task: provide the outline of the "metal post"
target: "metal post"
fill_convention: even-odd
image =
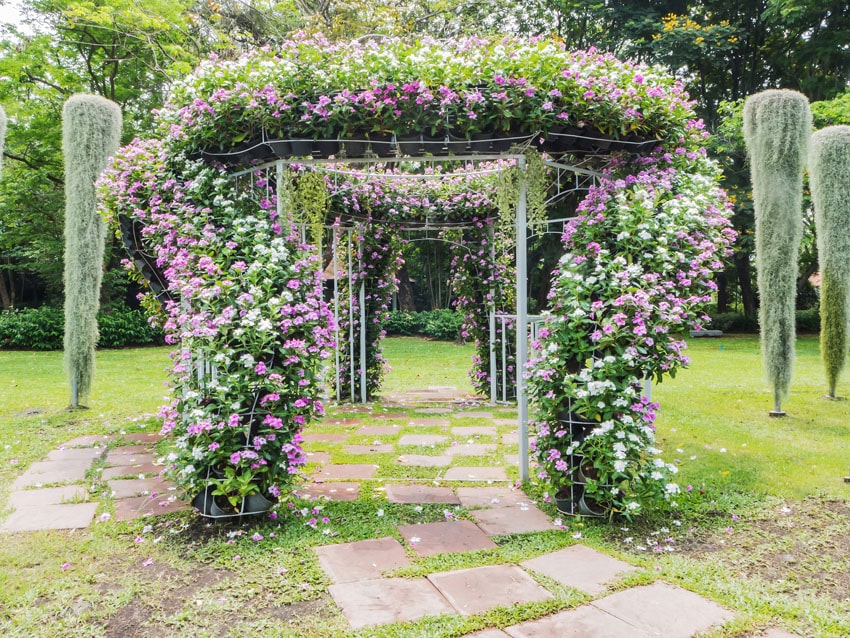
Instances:
[[[490,381],[490,404],[495,405],[497,401],[497,366],[495,345],[496,335],[496,331],[495,284],[490,287],[489,330]],[[495,255],[494,226],[490,224],[488,230],[488,240],[490,245],[491,269],[490,276],[493,283],[495,279]]]
[[[520,177],[520,189],[516,212],[516,302],[517,306],[516,345],[516,365],[515,369],[518,416],[519,444],[519,469],[520,481],[524,483],[529,479],[528,411],[528,404],[525,390],[524,375],[528,358],[527,327],[527,211],[526,206],[527,184],[526,161],[524,156],[518,159],[518,166]]]
[[[367,377],[366,354],[367,346],[366,339],[366,319],[365,296],[365,281],[361,281],[359,297],[360,301],[360,367],[361,395],[361,403],[367,403]],[[361,265],[361,273],[362,271],[362,263]]]
[[[339,271],[337,258],[338,258],[339,229],[335,227],[333,229],[332,249],[333,253],[332,259],[333,279],[334,313],[335,325],[335,369],[334,373],[336,389],[336,394],[337,402],[341,401],[341,389],[340,352],[339,347],[340,343],[339,314],[339,294],[338,279]]]
[[[352,252],[351,229],[348,229],[348,282],[349,304],[349,356],[350,390],[350,401],[354,402],[355,398],[355,374],[354,351],[354,320],[353,307],[354,297],[352,277],[353,263]]]

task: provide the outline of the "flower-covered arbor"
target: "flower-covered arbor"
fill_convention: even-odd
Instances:
[[[373,177],[343,186],[330,177],[306,199],[298,183],[318,185],[309,168],[296,177],[294,165],[388,163],[421,176],[441,160],[495,160],[500,149],[512,147],[515,191],[481,188],[414,196],[416,215],[448,224],[457,215],[470,227],[486,232],[505,202],[485,202],[489,212],[474,211],[491,191],[511,200],[515,238],[516,367],[523,371],[528,359],[526,246],[529,215],[545,214],[545,188],[529,189],[528,159],[542,149],[563,169],[580,157],[605,171],[563,236],[567,253],[559,266],[548,327],[536,347],[542,355],[528,378],[538,429],[537,459],[555,487],[576,484],[576,471],[590,462],[596,470],[583,489],[611,512],[635,512],[634,493],[672,495],[666,464],[652,460],[651,406],[637,399],[636,383],[646,375],[659,379],[682,363],[680,339],[669,336],[695,322],[708,299],[710,270],[728,239],[716,171],[701,149],[702,132],[680,85],[661,70],[620,61],[595,51],[569,52],[559,43],[543,39],[335,43],[304,37],[233,60],[211,59],[177,86],[158,116],[164,144],[138,143],[124,150],[103,183],[105,210],[140,237],[127,239],[139,264],[158,280],[169,318],[165,328],[178,348],[173,378],[176,401],[164,413],[177,445],[172,470],[187,492],[226,496],[234,503],[255,493],[273,496],[298,471],[300,429],[321,410],[320,370],[333,345],[330,309],[320,293],[318,252],[305,243],[308,227],[332,226],[330,249],[335,287],[341,262],[351,287],[338,323],[353,336],[347,350],[337,342],[337,377],[343,369],[364,398],[380,375],[380,320],[392,289],[396,256],[392,235],[393,197],[411,197],[377,188]],[[518,379],[521,477],[528,478],[526,390]],[[566,411],[590,423],[582,433],[556,425]],[[344,218],[358,221],[354,243],[340,243]],[[639,319],[649,335],[618,328]],[[659,253],[656,234],[663,231],[667,244]],[[482,281],[502,285],[500,271]],[[679,300],[677,286],[690,291]]]

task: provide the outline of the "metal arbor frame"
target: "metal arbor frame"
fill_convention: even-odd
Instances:
[[[526,369],[529,357],[528,271],[527,167],[525,154],[519,153],[500,153],[442,156],[413,157],[411,161],[432,163],[463,162],[469,163],[500,160],[515,160],[520,176],[520,186],[515,211],[514,229],[516,237],[515,248],[516,258],[515,275],[516,297],[516,385],[517,423],[519,435],[519,479],[524,482],[529,479],[528,402],[522,371]],[[277,159],[231,173],[231,179],[246,178],[251,189],[263,189],[266,196],[283,191],[287,168],[292,165],[312,165],[321,167],[343,164],[387,164],[399,161],[391,158],[379,157],[358,158],[298,159]],[[546,164],[557,172],[556,191],[546,202],[551,204],[569,193],[585,189],[601,175],[597,172],[584,168],[547,160]],[[367,375],[365,363],[367,351],[365,305],[365,283],[361,282],[358,292],[360,315],[359,353],[360,357],[360,401],[365,403],[367,399]],[[347,273],[350,281],[352,270],[352,228],[342,229],[333,226],[334,317],[339,321],[339,299],[337,251],[341,229],[346,231],[348,250]],[[490,350],[491,404],[495,404],[497,396],[494,341],[496,316],[494,308],[490,311]],[[381,174],[381,178],[406,179],[442,179],[446,175],[436,174]],[[579,177],[574,188],[561,190],[561,178],[566,172]],[[355,367],[352,355],[349,374],[350,400],[355,401]],[[353,355],[354,341],[353,304],[349,303],[349,340]],[[277,215],[284,220],[290,212],[283,210],[284,202],[277,196]],[[342,398],[341,384],[336,381],[337,400]],[[566,223],[563,219],[546,222],[549,226]],[[335,368],[339,368],[340,356],[337,348]],[[274,172],[274,189],[270,185],[272,168]],[[429,228],[440,229],[441,225],[437,222]],[[265,172],[265,179],[257,177],[260,172]],[[453,224],[445,228],[457,228],[459,224]],[[349,291],[353,297],[354,289],[350,284]],[[302,236],[307,235],[302,225]]]

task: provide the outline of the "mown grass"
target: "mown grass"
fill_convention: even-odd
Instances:
[[[850,565],[840,552],[850,534],[845,477],[850,472],[848,402],[826,402],[816,338],[801,338],[787,419],[769,419],[772,394],[761,373],[757,341],[749,336],[691,341],[692,367],[652,391],[662,407],[657,432],[665,457],[681,461],[680,483],[694,488],[683,496],[678,510],[611,525],[595,521],[563,520],[565,529],[496,538],[497,549],[469,554],[417,559],[394,575],[411,577],[439,571],[503,562],[516,563],[580,541],[640,567],[614,588],[645,584],[661,578],[709,597],[734,610],[737,619],[712,636],[748,636],[768,626],[780,626],[807,636],[850,636],[850,601],[829,595],[844,584]],[[440,637],[459,636],[488,627],[502,627],[587,602],[586,594],[545,582],[555,596],[552,602],[498,609],[470,617],[451,616],[353,632],[327,594],[330,583],[311,548],[329,543],[399,535],[395,525],[443,520],[447,509],[441,505],[399,505],[386,502],[381,477],[408,476],[392,454],[375,454],[368,461],[381,465],[376,479],[363,482],[358,501],[325,503],[315,514],[304,502],[282,510],[278,521],[260,518],[242,523],[209,523],[188,512],[128,523],[98,522],[87,530],[6,535],[0,543],[0,631],[4,636],[213,635]],[[154,423],[152,416],[163,399],[167,350],[151,348],[100,352],[95,387],[88,411],[66,412],[68,394],[59,353],[0,352],[0,501],[4,500],[13,478],[65,440],[84,434],[111,434]],[[387,340],[386,353],[393,369],[386,382],[386,393],[444,385],[471,392],[466,375],[472,347],[404,338]],[[360,455],[347,455],[340,443],[325,446],[336,462],[364,460]],[[554,516],[554,509],[542,500],[547,487],[531,482],[526,489]],[[813,496],[839,499],[827,513]],[[388,423],[357,412],[361,425]],[[346,444],[372,444],[371,437],[351,437]],[[333,415],[354,414],[345,405],[332,408]],[[464,508],[449,508],[453,517],[467,517]],[[418,427],[416,433],[438,433],[442,428]],[[400,411],[374,404],[372,413]],[[486,409],[507,418],[511,408]],[[101,511],[110,512],[110,499],[103,495]],[[320,521],[314,527],[304,522],[313,515]],[[676,551],[652,551],[653,543]],[[497,465],[502,459],[495,454],[486,461]],[[838,393],[850,394],[845,379]],[[456,418],[452,425],[475,425]]]

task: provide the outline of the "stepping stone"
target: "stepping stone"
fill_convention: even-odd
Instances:
[[[326,452],[313,452],[305,451],[307,463],[321,464],[325,464],[330,463],[331,459],[331,455]]]
[[[650,635],[619,619],[603,612],[591,606],[587,605],[575,609],[554,614],[535,621],[531,621],[508,627],[503,631],[513,638],[651,638]]]
[[[470,508],[485,508],[512,507],[533,504],[527,495],[519,489],[515,489],[508,486],[489,486],[485,487],[457,487],[457,494],[463,507]]]
[[[326,418],[321,421],[321,425],[342,426],[349,426],[358,425],[361,423],[361,419],[357,418]]]
[[[452,456],[486,456],[494,452],[497,446],[493,444],[468,443],[464,444],[453,445],[448,448],[445,453]]]
[[[366,455],[376,453],[382,454],[395,452],[395,446],[391,444],[374,444],[372,445],[348,445],[344,448],[346,453],[354,455]]]
[[[67,461],[88,461],[89,465],[95,460],[100,458],[103,454],[103,448],[67,448],[54,450],[48,453],[46,459],[48,461],[64,462]]]
[[[159,477],[153,478],[137,479],[116,479],[108,481],[108,486],[111,490],[113,499],[119,499],[133,497],[141,495],[162,494],[168,493],[172,484]]]
[[[328,433],[309,432],[301,434],[305,442],[341,442],[347,440],[350,435],[337,433]]]
[[[362,426],[355,432],[358,434],[375,436],[376,435],[393,435],[398,434],[401,430],[400,426],[396,425],[391,425],[389,426]]]
[[[397,461],[403,466],[436,467],[445,467],[450,465],[452,461],[452,457],[446,456],[411,455],[410,455],[403,455],[398,457]]]
[[[372,478],[377,470],[379,466],[370,464],[328,464],[321,467],[316,471],[311,474],[311,479],[316,480],[353,479],[365,479]]]
[[[99,505],[98,503],[82,503],[78,504],[64,504],[46,505],[42,507],[26,507],[15,511],[8,517],[0,529],[4,532],[17,532],[62,529],[74,529],[85,528],[89,526]]]
[[[301,497],[310,500],[314,500],[322,498],[334,501],[355,501],[359,496],[360,484],[351,482],[330,482],[326,483],[314,483],[305,485],[296,489],[295,493]]]
[[[493,419],[494,424],[498,426],[512,426],[510,425],[517,426],[517,416],[512,418],[499,418]]]
[[[459,436],[497,436],[497,428],[494,426],[457,426],[451,428],[451,434]]]
[[[451,408],[435,407],[430,407],[428,408],[422,408],[414,410],[416,413],[427,414],[446,414],[454,412]]]
[[[449,420],[442,418],[415,418],[409,420],[405,425],[417,427],[449,427]]]
[[[92,460],[47,461],[33,462],[26,471],[13,482],[11,487],[13,491],[27,487],[44,485],[54,483],[79,482],[83,480],[86,472],[92,466]]]
[[[793,634],[781,629],[771,628],[766,631],[768,632],[752,638],[802,638],[797,634]]]
[[[322,546],[314,548],[319,557],[319,562],[324,570],[335,583],[379,579],[382,573],[396,568],[409,566],[410,562],[402,545],[393,537],[382,538],[335,545]]]
[[[405,435],[399,438],[398,443],[399,446],[426,446],[440,444],[448,441],[449,437],[441,435]]]
[[[386,495],[389,502],[411,504],[438,503],[457,505],[461,503],[450,488],[420,485],[387,484],[385,488]]]
[[[126,441],[143,444],[155,444],[163,438],[159,432],[132,432],[134,433],[123,434],[120,438]]]
[[[465,418],[488,419],[493,419],[493,413],[486,411],[470,411],[466,412],[462,411],[460,412],[455,412],[452,416],[456,418]]]
[[[499,629],[487,629],[485,630],[466,635],[465,638],[508,638],[508,634]]]
[[[689,638],[698,632],[703,632],[734,617],[731,613],[717,604],[689,591],[660,582],[651,585],[635,587],[592,602],[593,606],[629,624],[650,635],[668,638]]]
[[[527,505],[523,507],[505,507],[477,510],[472,512],[473,517],[481,529],[489,535],[506,535],[549,530],[554,529],[552,519],[534,505]]]
[[[515,467],[519,466],[519,454],[506,454],[504,457],[506,465],[509,465]]]
[[[29,507],[40,507],[65,503],[72,501],[88,501],[88,493],[85,487],[80,485],[70,485],[66,486],[27,490],[12,492],[9,498],[9,507],[13,509],[21,509]]]
[[[479,528],[472,521],[460,520],[453,521],[406,525],[397,528],[401,534],[414,550],[416,554],[422,557],[445,553],[452,553],[497,548],[496,544]]]
[[[508,479],[505,469],[500,467],[454,467],[447,470],[444,479],[448,480],[469,481],[507,481]]]
[[[403,622],[423,617],[454,613],[454,609],[426,578],[411,580],[400,578],[390,578],[336,584],[329,587],[329,593],[348,620],[352,628],[357,629],[369,626]]]
[[[191,509],[191,505],[187,502],[174,497],[174,491],[167,493],[152,499],[148,496],[142,496],[118,499],[114,503],[115,514],[113,518],[118,521],[130,520],[149,516],[153,516]]]
[[[519,437],[517,432],[511,432],[513,433],[503,434],[501,439],[502,445],[512,445],[516,446],[519,442]]]
[[[149,462],[153,462],[153,455],[149,446],[139,445],[133,445],[114,448],[107,453],[105,461],[106,466],[129,465],[136,463]]]
[[[136,479],[141,475],[150,475],[148,474],[158,475],[165,470],[164,466],[158,466],[151,463],[143,463],[143,464],[128,466],[117,466],[105,468],[100,476],[102,480],[108,481],[120,477],[131,476]]]
[[[471,615],[483,612],[496,607],[512,607],[518,604],[548,600],[553,597],[549,592],[535,582],[526,572],[514,565],[493,565],[433,574],[427,577],[451,604],[462,614]]]
[[[546,554],[522,563],[522,567],[543,574],[564,585],[581,590],[591,595],[596,595],[604,591],[608,583],[619,575],[636,569],[635,567],[583,545],[579,544],[555,552]]]
[[[380,414],[373,414],[371,418],[378,419],[390,420],[397,419],[407,419],[408,415],[405,413],[382,413]]]
[[[110,440],[110,438],[104,435],[88,435],[75,438],[65,443],[65,447],[84,447],[105,446]]]

